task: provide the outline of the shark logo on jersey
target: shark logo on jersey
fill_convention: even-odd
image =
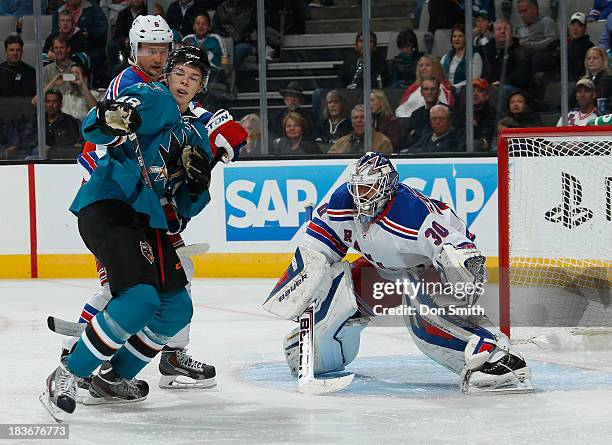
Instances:
[[[545,219],[550,222],[555,223],[560,223],[569,229],[575,228],[589,220],[593,217],[593,211],[585,207],[581,207],[583,197],[582,186],[579,180],[575,177],[566,172],[562,172],[562,179],[561,183],[562,193],[562,203],[545,213]]]

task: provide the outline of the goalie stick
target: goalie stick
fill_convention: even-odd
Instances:
[[[80,337],[87,325],[87,323],[72,322],[53,316],[47,316],[47,325],[50,330],[61,335],[76,337]],[[194,244],[188,245],[176,249],[179,254],[190,256],[198,255],[206,253],[210,249],[210,245],[207,243],[198,243]]]
[[[315,303],[312,303],[299,318],[299,356],[298,379],[298,391],[305,394],[313,394],[320,395],[329,394],[341,390],[350,384],[354,378],[354,374],[334,378],[324,379],[318,379],[314,377],[314,345]],[[306,223],[312,219],[313,204],[307,204],[305,208],[306,210]]]

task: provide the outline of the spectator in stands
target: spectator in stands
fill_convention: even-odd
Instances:
[[[603,49],[599,47],[593,47],[588,49],[585,58],[585,74],[582,78],[588,78],[594,83],[597,94],[597,98],[604,98],[609,99],[612,95],[612,77],[610,73],[609,63],[607,55]]]
[[[63,35],[58,34],[52,41],[53,62],[48,64],[43,67],[43,85],[46,85],[45,90],[52,87],[59,89],[64,94],[69,88],[69,83],[56,83],[57,78],[64,74],[70,73],[70,57],[69,59],[70,47],[68,41]],[[49,85],[53,82],[53,86]]]
[[[532,127],[540,127],[543,125],[540,115],[529,108],[526,94],[519,90],[517,90],[510,94],[507,105],[508,113],[505,115],[512,118],[518,123],[519,128]]]
[[[66,113],[79,120],[84,119],[89,110],[96,105],[99,95],[97,91],[89,89],[88,75],[87,74],[88,70],[82,60],[75,56],[75,61],[71,62],[67,72],[58,74],[47,83],[44,88],[45,92],[52,89],[58,90],[63,93],[62,102],[62,112]],[[36,107],[38,99],[36,95],[32,100],[32,105]]]
[[[259,116],[253,112],[244,116],[239,122],[241,126],[245,129],[248,135],[246,145],[241,149],[240,154],[241,157],[257,156],[262,155],[261,142],[261,124]]]
[[[129,0],[129,7],[124,8],[118,13],[113,37],[109,45],[109,64],[112,68],[119,60],[118,56],[121,51],[125,55],[129,55],[129,33],[133,20],[139,16],[147,14],[147,8],[145,0]]]
[[[86,52],[90,59],[93,73],[95,73],[94,80],[95,85],[105,87],[107,83],[108,79],[106,60],[106,40],[108,23],[105,14],[98,5],[87,0],[66,0],[66,3],[54,13],[52,20],[52,28],[54,32],[59,31],[59,14],[65,10],[69,10],[73,12],[73,23],[82,33],[86,40]],[[76,49],[72,47],[72,41],[70,46],[74,52]]]
[[[365,153],[364,137],[365,135],[365,107],[362,105],[356,105],[351,112],[351,116],[352,132],[349,134],[338,139],[328,152],[330,154],[361,154]],[[372,150],[384,153],[393,153],[393,146],[390,140],[383,134],[372,128]]]
[[[363,89],[363,74],[364,44],[363,35],[360,31],[356,36],[355,43],[355,51],[345,58],[339,70],[338,78],[343,87],[347,89]],[[389,83],[386,61],[383,53],[377,50],[377,37],[375,33],[370,33],[369,45],[371,57],[371,88],[381,88],[388,85]]]
[[[496,129],[495,120],[496,110],[489,102],[489,85],[485,78],[473,79],[473,101],[474,151],[488,151],[491,147]]]
[[[166,14],[166,21],[171,28],[179,31],[184,37],[192,32],[195,17],[201,14],[206,13],[207,9],[215,9],[220,2],[212,0],[176,0],[169,5]]]
[[[63,96],[62,107],[62,112],[67,114],[81,121],[85,118],[90,109],[95,106],[100,95],[96,90],[90,90],[88,76],[84,67],[77,63],[73,63],[71,67],[71,71],[76,80],[69,82],[70,88]]]
[[[526,89],[530,86],[531,72],[531,57],[528,50],[519,45],[517,40],[512,38],[512,25],[510,21],[506,19],[499,19],[495,22],[494,29],[494,39],[482,48],[483,64],[483,76],[492,86],[501,86],[502,90],[502,97],[506,100],[510,93],[519,89]]]
[[[35,69],[22,61],[24,42],[18,34],[14,33],[8,36],[4,42],[6,61],[0,64],[0,96],[9,97],[32,97],[36,92],[36,74]]]
[[[612,0],[594,0],[593,6],[591,10],[589,11],[588,16],[588,21],[595,21],[606,20],[612,10]]]
[[[0,159],[11,159],[15,158],[19,141],[16,127],[13,121],[3,112],[0,116]]]
[[[52,48],[53,39],[60,35],[66,39],[70,48],[70,55],[81,52],[85,52],[87,48],[87,44],[86,39],[81,30],[76,28],[73,20],[74,14],[72,10],[67,9],[58,10],[58,29],[50,34],[46,39],[44,44],[43,51],[47,56],[48,60],[53,61],[55,57]]]
[[[45,158],[54,159],[74,159],[80,151],[82,139],[81,141],[80,125],[77,120],[61,111],[63,94],[57,90],[51,89],[45,93],[46,129],[46,137]]]
[[[194,18],[193,29],[194,32],[184,37],[182,41],[183,45],[193,46],[201,48],[206,52],[210,65],[209,84],[215,81],[220,70],[223,57],[227,57],[227,52],[219,35],[210,32],[211,28],[211,18],[205,10],[204,13],[199,14]]]
[[[410,117],[415,110],[425,105],[425,101],[422,95],[420,87],[422,79],[429,77],[435,77],[440,82],[440,94],[439,98],[440,102],[447,105],[452,108],[454,105],[454,99],[452,91],[452,85],[446,79],[443,69],[438,58],[431,55],[424,55],[419,60],[417,67],[417,78],[415,82],[408,87],[401,97],[400,102],[395,111],[396,117]]]
[[[571,17],[568,31],[568,45],[567,49],[568,53],[568,79],[574,81],[583,76],[585,72],[584,62],[587,50],[594,46],[588,34],[586,34],[587,27],[585,14],[581,12],[576,12]]]
[[[567,126],[586,126],[589,120],[601,116],[597,108],[597,94],[595,88],[595,86],[591,80],[582,78],[576,83],[576,90],[575,94],[578,107],[569,111],[568,113]],[[556,126],[562,126],[562,118],[560,118]]]
[[[461,90],[466,85],[466,70],[465,63],[466,47],[465,28],[463,24],[455,24],[451,31],[451,49],[441,58],[441,64],[448,80],[457,91]],[[474,51],[472,59],[472,78],[480,78],[482,71],[482,58],[478,51]]]
[[[34,14],[33,7],[33,0],[0,0],[0,16],[5,15],[10,15],[18,17],[28,16],[32,16]],[[41,10],[43,14],[47,8],[47,0],[41,0]]]
[[[420,88],[425,104],[421,107],[415,110],[407,120],[405,128],[405,133],[402,138],[401,143],[404,147],[414,144],[426,131],[431,131],[430,116],[430,111],[433,106],[440,104],[444,104],[439,100],[440,94],[440,83],[436,77],[426,77],[421,80]]]
[[[394,115],[386,96],[383,90],[379,89],[373,89],[370,96],[371,102],[371,108],[373,123],[373,128],[386,136],[391,142],[395,151],[399,149],[399,144],[401,129],[399,121]]]
[[[462,131],[459,131],[452,127],[452,121],[451,110],[445,105],[435,105],[430,111],[431,131],[424,133],[418,141],[407,149],[402,150],[402,153],[419,153],[442,152],[458,152],[465,151],[465,136]]]
[[[539,14],[539,8],[537,0],[519,0],[518,5],[519,14],[523,21],[523,25],[519,26],[517,30],[517,35],[519,39],[519,44],[530,51],[533,63],[533,72],[536,73],[542,72],[547,73],[549,78],[553,73],[558,75],[560,63],[559,46],[559,39],[557,27],[553,19],[547,16],[543,16]]]
[[[451,29],[454,24],[463,22],[464,20],[463,1],[451,0],[429,0],[428,5],[430,20],[428,26],[428,31],[433,34],[438,29]]]
[[[256,2],[252,0],[226,0],[217,7],[213,20],[213,32],[223,37],[230,37],[233,41],[233,65],[237,70],[247,57],[255,53],[256,43],[256,31],[257,27],[256,16]]]
[[[396,44],[400,51],[398,55],[394,57],[391,67],[391,88],[406,88],[416,80],[416,70],[418,61],[424,54],[419,51],[417,37],[412,29],[404,29],[397,35]]]
[[[489,43],[493,39],[493,35],[491,31],[491,19],[486,11],[482,10],[475,14],[475,27],[473,31],[473,43],[475,47],[483,46]]]
[[[315,141],[321,144],[333,144],[339,139],[352,131],[350,118],[349,105],[343,94],[337,90],[332,90],[327,93],[326,98],[326,104],[323,110],[323,119],[318,124],[316,130],[316,137]]]
[[[306,138],[306,123],[304,118],[301,114],[294,112],[289,112],[284,118],[282,122],[283,132],[283,137],[273,141],[272,148],[273,153],[279,155],[298,155],[321,154],[321,150],[315,142],[311,141]]]
[[[303,89],[300,83],[296,81],[293,81],[288,84],[287,88],[279,91],[279,93],[283,98],[285,108],[280,110],[270,118],[268,128],[271,132],[277,135],[283,134],[284,128],[282,124],[286,115],[291,112],[301,114],[305,122],[304,131],[306,135],[310,136],[314,128],[312,113],[308,110],[301,107],[305,101],[305,97],[303,93]]]
[[[510,128],[519,128],[518,122],[511,117],[502,117],[497,123],[497,131],[493,140],[491,148],[491,152],[497,152],[497,139],[500,132],[505,129]]]
[[[606,20],[604,29],[601,34],[599,38],[598,45],[599,46],[609,53],[611,52],[610,45],[610,40],[611,42],[610,36],[612,32],[612,14],[609,14]]]

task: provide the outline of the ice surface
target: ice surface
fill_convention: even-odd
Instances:
[[[283,336],[294,324],[268,315],[260,306],[275,280],[194,280],[193,288],[195,310],[192,326],[190,352],[197,358],[213,364],[217,367],[219,386],[211,390],[162,390],[157,387],[157,360],[139,375],[151,383],[152,389],[148,400],[140,404],[78,407],[74,415],[67,417],[71,439],[62,443],[95,444],[190,444],[200,442],[229,443],[339,443],[472,444],[612,444],[612,353],[608,351],[557,352],[545,351],[529,345],[520,346],[534,372],[534,394],[465,396],[459,393],[456,376],[423,356],[415,346],[405,328],[373,327],[363,331],[360,355],[347,370],[357,374],[355,382],[343,391],[331,396],[306,396],[298,393],[285,365],[281,348]],[[47,330],[45,320],[48,314],[76,320],[83,302],[98,287],[95,280],[40,280],[0,281],[2,357],[0,392],[0,423],[52,423],[37,399],[47,376],[57,364],[61,338]]]

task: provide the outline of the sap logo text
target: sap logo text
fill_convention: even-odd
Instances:
[[[278,181],[270,179],[264,181],[257,203],[248,198],[255,192],[256,182],[244,180],[238,180],[231,183],[226,192],[227,202],[234,208],[243,212],[244,216],[229,215],[228,225],[236,228],[257,227],[263,227],[272,222],[283,227],[296,227],[300,224],[299,219],[299,214],[304,211],[305,204],[316,200],[317,195],[315,186],[311,182],[301,179],[290,179],[285,182],[286,194],[286,203]]]
[[[279,303],[283,301],[285,299],[295,290],[302,284],[307,277],[307,273],[304,273],[294,281],[288,289],[286,289],[284,293],[278,297],[278,301]]]

